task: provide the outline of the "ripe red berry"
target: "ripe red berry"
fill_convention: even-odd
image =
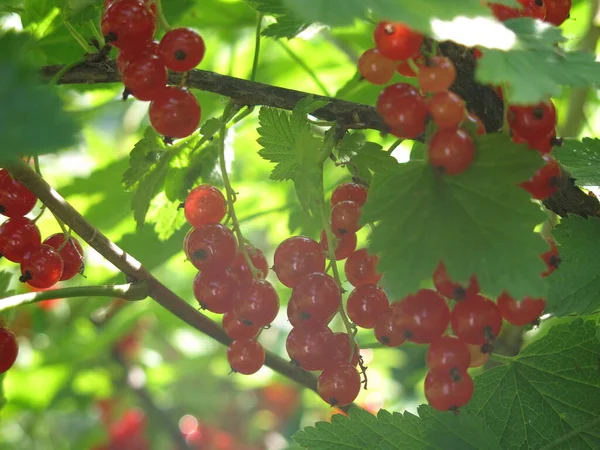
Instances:
[[[470,352],[470,361],[469,368],[479,367],[486,363],[489,359],[491,355],[491,351],[487,351],[487,345],[480,345],[466,344]],[[486,347],[486,352],[482,351],[482,347]]]
[[[387,311],[379,316],[376,321],[374,328],[374,334],[377,340],[383,345],[389,347],[397,347],[403,344],[406,340],[402,329],[396,326],[394,315],[394,308],[390,307]]]
[[[263,346],[254,339],[242,339],[233,341],[227,349],[227,358],[232,370],[245,375],[249,375],[255,373],[263,366],[265,359],[265,352]]]
[[[244,324],[241,320],[236,317],[233,311],[227,311],[223,316],[222,321],[222,325],[226,333],[232,340],[245,339],[253,339],[258,335],[260,328],[256,326]]]
[[[444,91],[435,94],[428,102],[428,110],[439,129],[456,129],[465,117],[466,108],[465,103],[460,96],[450,91]]]
[[[545,21],[554,24],[555,26],[559,26],[566,21],[566,19],[570,17],[569,13],[572,5],[572,0],[544,0],[546,7],[546,14]]]
[[[530,193],[533,198],[539,200],[543,200],[551,196],[557,192],[560,186],[561,172],[560,166],[556,160],[551,156],[545,153],[542,157],[545,163],[529,180],[520,184],[521,187]]]
[[[19,280],[32,286],[38,288],[49,288],[56,284],[61,278],[63,271],[63,262],[59,253],[52,247],[48,245],[41,245],[38,249],[26,254],[21,262],[21,271],[22,275]]]
[[[473,394],[474,386],[472,379],[467,372],[463,372],[460,376],[460,380],[456,381],[450,374],[445,371],[429,371],[425,379],[424,388],[425,395],[430,405],[437,410],[442,411],[455,410],[467,404],[470,400]]]
[[[193,227],[198,228],[204,225],[218,223],[224,218],[227,210],[225,197],[221,191],[212,185],[205,184],[195,187],[188,195],[184,204],[184,210],[186,219]]]
[[[274,264],[273,269],[281,283],[288,287],[293,288],[306,276],[314,272],[324,272],[325,268],[325,257],[319,243],[307,237],[301,236],[293,236],[280,243],[274,254]]]
[[[13,179],[7,170],[1,168],[0,173],[0,214],[9,217],[22,217],[28,214],[33,208],[37,202],[37,198],[31,191],[18,181]]]
[[[329,345],[329,358],[326,362],[324,369],[333,365],[341,365],[350,364],[357,367],[359,359],[359,350],[358,346],[354,340],[354,338],[350,338],[348,334],[343,332],[333,333],[333,337]],[[355,350],[351,350],[351,342]]]
[[[540,274],[545,277],[551,274],[555,270],[559,267],[561,260],[559,254],[558,249],[554,240],[550,237],[545,237],[546,240],[550,246],[549,250],[541,255],[542,258],[547,266],[547,270]]]
[[[496,339],[499,335],[502,325],[502,315],[497,305],[490,300],[478,294],[470,297],[456,304],[451,314],[450,319],[454,333],[457,337],[466,343],[482,345]]]
[[[358,69],[364,79],[365,79],[371,83],[378,85],[384,84],[390,81],[395,71],[395,62],[382,55],[378,49],[374,48],[365,51],[360,57],[358,61]]]
[[[418,76],[418,80],[422,91],[434,93],[448,90],[454,82],[456,78],[456,68],[449,58],[442,56],[435,56],[430,58],[420,69]]]
[[[439,293],[448,298],[460,301],[467,297],[478,293],[480,289],[479,285],[475,276],[471,276],[468,287],[464,287],[460,283],[456,283],[451,280],[448,274],[444,263],[440,261],[433,275],[433,282],[436,289]]]
[[[201,115],[201,109],[194,95],[190,91],[175,87],[169,86],[162,89],[151,102],[149,110],[149,115],[150,123],[157,132],[165,136],[172,138],[183,138],[192,134],[198,126]]]
[[[351,182],[347,182],[349,183],[344,183],[336,187],[332,193],[330,202],[332,207],[336,204],[345,201],[351,201],[356,203],[360,206],[364,205],[367,199],[368,190],[365,186],[357,183]]]
[[[361,212],[361,208],[358,203],[351,201],[342,201],[334,205],[331,211],[331,222],[332,230],[336,236],[342,236],[351,233],[356,233],[362,226],[359,222]]]
[[[0,374],[4,373],[11,368],[16,360],[18,353],[18,345],[15,334],[3,326],[0,326]]]
[[[200,272],[194,277],[193,286],[194,295],[202,308],[215,313],[225,313],[232,310],[233,306],[233,299],[237,296],[239,287],[238,282],[229,269],[218,272]]]
[[[530,150],[536,150],[543,154],[551,153],[553,146],[561,144],[561,140],[557,139],[555,130],[552,130],[549,134],[545,136],[527,139],[518,135],[513,134],[513,142],[520,144],[526,144]]]
[[[150,53],[141,53],[130,59],[124,71],[122,79],[125,86],[132,94],[137,99],[143,101],[151,101],[158,97],[165,86],[167,82],[167,71],[161,58]]]
[[[505,5],[501,4],[490,3],[489,5],[494,15],[501,21],[523,17],[528,17],[543,20],[546,16],[546,9],[545,0],[516,0],[522,5],[522,9],[509,7]]]
[[[38,249],[41,243],[41,235],[39,229],[33,221],[24,217],[16,217],[6,220],[0,227],[0,254],[9,260],[16,263],[20,263],[23,258],[26,254]]]
[[[457,129],[453,130],[439,130],[433,135],[428,144],[428,156],[430,164],[441,174],[452,175],[460,174],[469,168],[475,156],[475,145],[469,134],[464,129]]]
[[[231,271],[238,280],[242,289],[245,289],[249,288],[253,280],[252,273],[242,253],[238,252],[230,267]],[[266,278],[269,270],[267,261],[261,250],[249,244],[245,244],[246,251],[254,267],[259,271],[260,275],[263,279]]]
[[[380,258],[376,255],[370,255],[367,250],[363,248],[355,251],[348,257],[345,263],[344,270],[347,280],[355,287],[367,284],[377,284],[381,279],[382,275],[377,272],[377,266]]]
[[[295,307],[303,322],[315,319],[324,323],[327,319],[335,314],[340,307],[342,298],[340,288],[335,279],[328,275],[316,272],[304,277],[296,286],[293,291],[290,301],[295,303]]]
[[[396,69],[398,73],[406,77],[411,78],[417,77],[417,73],[413,69],[410,63],[406,60],[399,63]],[[420,67],[424,64],[425,60],[422,55],[418,55],[417,57],[413,59],[414,66]]]
[[[101,23],[102,32],[107,42],[116,47],[128,51],[134,51],[142,48],[151,40],[155,30],[155,17],[150,8],[141,0],[119,0],[110,6],[103,15]]]
[[[512,296],[505,292],[497,298],[497,304],[504,319],[511,324],[517,326],[522,326],[533,323],[539,318],[546,306],[546,301],[543,299],[535,299],[530,297],[526,297],[520,301],[516,301]]]
[[[233,309],[236,316],[239,319],[245,324],[251,326],[263,327],[269,325],[276,317],[279,310],[279,298],[277,293],[273,286],[266,280],[253,279],[249,289],[235,297],[233,301]]]
[[[379,22],[374,32],[374,38],[376,46],[382,55],[392,60],[399,61],[416,57],[420,52],[421,46],[423,42],[423,35],[417,32],[413,31],[405,25],[398,22],[384,22]]]
[[[158,41],[148,41],[145,47],[138,49],[134,51],[125,51],[121,50],[118,54],[116,60],[118,71],[122,76],[130,61],[137,56],[141,54],[146,54],[153,55],[159,57],[159,45]]]
[[[431,371],[439,372],[444,371],[455,378],[469,368],[471,355],[469,348],[463,341],[451,336],[443,336],[431,342],[426,355],[426,361],[427,365]]]
[[[368,284],[357,287],[353,290],[348,297],[346,307],[348,316],[353,323],[363,328],[374,328],[379,317],[388,311],[390,307],[388,298],[384,290],[376,285]]]
[[[389,112],[394,110],[395,106],[404,96],[421,96],[418,90],[415,86],[405,83],[395,83],[382,90],[378,97],[376,104],[376,109],[384,118]],[[335,201],[349,200],[358,201],[353,198],[343,198],[340,195],[340,199]],[[333,195],[332,196],[332,205],[334,204]],[[366,199],[366,187],[365,189],[365,201]],[[341,186],[337,188],[341,190]]]
[[[67,236],[62,233],[57,233],[46,238],[43,243],[56,249],[60,255],[63,261],[63,273],[60,279],[62,281],[71,279],[78,274],[82,274],[84,269],[83,255],[83,250],[79,242],[76,238]]]
[[[555,130],[557,120],[555,107],[551,100],[547,102],[542,102],[536,105],[528,106],[510,106],[507,114],[508,122],[513,133],[528,140],[533,139],[537,139],[542,136],[546,136]]]
[[[427,104],[425,98],[420,95],[405,95],[395,100],[395,101],[383,116],[384,121],[391,129],[391,133],[396,137],[413,139],[424,133],[428,114]]]
[[[176,28],[167,32],[160,41],[160,51],[166,67],[171,70],[178,72],[185,72],[190,70],[197,66],[203,58],[205,53],[205,44],[201,36],[196,32],[188,28]]]
[[[485,135],[486,131],[485,127],[483,123],[477,115],[467,110],[467,114],[465,118],[466,122],[472,123],[476,128],[476,134],[479,135]]]
[[[345,259],[355,250],[357,242],[357,238],[356,233],[346,233],[339,237],[334,235],[334,239],[336,244],[334,253],[335,255],[335,259],[339,261]],[[327,237],[324,229],[321,233],[320,240],[319,242],[324,253],[327,258],[329,258]]]
[[[322,370],[325,366],[330,357],[328,350],[328,344],[333,340],[333,333],[327,326],[318,324],[314,325],[304,325],[300,327],[294,327],[290,332],[286,341],[286,350],[291,360],[305,370],[309,371]]]
[[[421,289],[414,295],[410,295],[398,303],[394,311],[395,326],[403,332],[406,339],[420,344],[429,343],[441,336],[447,328],[450,321],[450,312],[446,303],[443,297],[435,291],[427,289]]]
[[[297,304],[294,297],[291,297],[288,303],[287,310],[287,316],[289,321],[293,327],[309,326],[322,325],[328,325],[331,321],[337,312],[337,310],[328,317],[324,318],[317,317],[304,314],[298,309]]]
[[[317,391],[323,400],[332,406],[342,406],[347,405],[353,402],[359,394],[361,385],[360,375],[355,367],[349,364],[341,364],[339,365],[333,365],[323,370],[318,379]]]
[[[202,271],[208,271],[217,272],[225,270],[233,262],[237,252],[237,242],[232,232],[225,226],[221,224],[208,224],[191,231],[184,241],[184,250],[187,257],[196,268]]]

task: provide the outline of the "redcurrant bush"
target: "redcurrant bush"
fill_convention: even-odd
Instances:
[[[358,61],[358,69],[363,78],[372,83],[377,85],[384,84],[390,81],[395,71],[395,62],[382,55],[378,49],[374,48],[365,51],[360,57]]]
[[[317,272],[304,277],[294,289],[290,301],[294,302],[295,306],[303,321],[314,319],[324,322],[330,317],[333,316],[340,307],[342,298],[340,288],[335,279],[328,275]]]
[[[188,28],[176,28],[167,32],[160,41],[160,53],[167,68],[173,71],[180,72],[185,72],[190,70],[197,66],[203,58],[205,53],[205,44],[201,36],[196,32]]]
[[[4,373],[11,368],[16,360],[18,353],[18,344],[14,333],[3,326],[0,326],[0,374]]]
[[[367,250],[363,248],[355,251],[348,257],[345,263],[344,270],[347,280],[355,287],[367,284],[377,284],[381,279],[382,275],[377,272],[377,266],[380,258],[376,255],[370,255]]]
[[[499,308],[494,302],[478,294],[457,303],[454,307],[451,314],[450,319],[454,333],[457,337],[466,343],[482,345],[488,342],[495,340],[499,334],[502,326],[502,316]]]
[[[317,391],[323,400],[332,406],[344,406],[353,402],[359,394],[361,385],[360,375],[355,367],[350,364],[341,364],[337,365],[331,365],[323,370],[318,379]]]
[[[6,220],[0,227],[0,254],[10,261],[19,263],[26,254],[36,250],[41,244],[41,234],[36,224],[30,219],[23,217],[16,217]]]
[[[452,375],[463,373],[470,367],[471,354],[467,344],[457,338],[450,336],[442,336],[431,342],[426,355],[426,361],[428,368],[432,371],[444,371]]]
[[[208,224],[199,228],[193,229],[184,242],[184,250],[187,257],[196,268],[201,271],[212,271],[216,272],[221,271],[229,267],[234,260],[237,252],[237,242],[235,237],[231,231],[225,226],[221,224]]]
[[[161,90],[166,87],[167,79],[167,72],[162,59],[155,55],[147,53],[142,53],[132,58],[128,63],[123,73],[123,82],[125,86],[132,94],[136,99],[144,101],[150,101],[155,99],[161,94]]]
[[[423,42],[423,35],[417,32],[413,31],[405,25],[397,22],[380,22],[375,29],[374,36],[375,44],[382,55],[392,60],[399,61],[404,60],[418,56]]]
[[[102,32],[107,42],[120,49],[128,51],[134,51],[143,48],[147,42],[151,40],[155,30],[155,17],[151,10],[143,0],[120,0],[115,2],[106,10],[102,18],[101,25]]]
[[[533,323],[539,318],[545,308],[547,302],[543,299],[535,299],[530,297],[526,297],[520,301],[516,300],[506,292],[504,292],[497,298],[497,304],[504,319],[511,324],[517,326],[522,326]]]
[[[337,311],[329,316],[324,318],[314,316],[305,314],[301,312],[297,306],[296,299],[292,296],[288,302],[287,311],[287,316],[289,321],[293,327],[309,326],[324,325],[328,325],[331,321],[337,312]]]
[[[456,129],[463,120],[465,116],[466,110],[465,104],[461,97],[450,91],[444,91],[435,94],[428,102],[428,109],[433,120],[439,129]]]
[[[382,90],[377,99],[376,106],[377,111],[384,117],[392,113],[398,109],[398,103],[406,96],[413,97],[411,96],[420,97],[421,95],[416,87],[406,83],[395,83]],[[336,197],[336,201],[334,203],[335,190],[332,196],[332,205],[343,200],[351,200],[359,202],[354,198],[350,198],[348,194],[343,195],[339,194],[339,197]],[[365,192],[365,201],[366,199],[366,188],[364,188]],[[337,188],[342,189],[343,185]],[[423,99],[423,103],[425,106],[425,102]]]
[[[322,370],[325,366],[330,357],[328,344],[333,340],[333,333],[326,325],[316,325],[305,325],[293,328],[288,335],[286,342],[286,350],[291,360],[305,370],[309,371]]]
[[[438,130],[432,137],[427,146],[428,156],[429,162],[439,173],[449,175],[456,175],[465,171],[470,167],[475,156],[475,144],[467,132],[461,129],[451,129],[449,130]]]
[[[449,58],[442,56],[435,56],[430,58],[420,69],[418,76],[419,84],[423,92],[428,92],[433,93],[447,91],[454,82],[456,78],[456,68]]]
[[[71,279],[78,274],[82,274],[84,269],[83,254],[83,250],[79,242],[76,238],[67,236],[62,233],[57,233],[46,238],[43,243],[56,249],[63,260],[63,272],[60,280],[63,281]]]
[[[390,307],[388,298],[384,290],[378,286],[373,284],[357,286],[348,297],[346,307],[348,316],[352,322],[365,329],[374,328],[379,317],[388,311]]]
[[[429,343],[438,338],[442,335],[448,326],[450,319],[450,311],[443,297],[435,291],[427,289],[421,289],[414,295],[410,295],[397,304],[394,310],[394,314],[395,326],[402,331],[406,339],[419,344]]]
[[[268,281],[256,279],[252,281],[249,289],[243,293],[238,294],[233,301],[233,310],[236,316],[246,325],[251,326],[263,327],[269,325],[275,318],[279,310],[279,297],[273,286]]]
[[[232,342],[227,349],[227,358],[232,370],[241,374],[248,375],[256,373],[263,366],[265,359],[265,352],[263,346],[254,339],[240,339]]]
[[[193,289],[194,295],[202,309],[205,309],[214,313],[225,313],[231,311],[233,307],[233,299],[237,297],[239,286],[238,281],[229,269],[218,272],[199,272],[194,279],[193,284]]]
[[[32,286],[39,289],[49,288],[55,285],[60,280],[63,273],[63,261],[59,253],[51,246],[42,244],[38,249],[26,254],[21,262],[21,276],[19,280]]]
[[[258,335],[260,328],[253,325],[247,325],[237,318],[233,311],[226,311],[222,318],[222,325],[226,333],[232,340],[245,339],[253,339]]]
[[[224,218],[227,211],[226,202],[225,198],[221,191],[212,185],[203,184],[196,187],[188,194],[184,204],[184,211],[187,222],[194,227],[198,228],[204,225],[218,223]]]
[[[37,197],[26,187],[18,181],[13,179],[6,169],[0,169],[0,214],[9,217],[22,217],[30,213],[37,201]]]
[[[340,185],[335,188],[332,194],[330,202],[332,207],[336,204],[345,201],[351,201],[356,203],[360,206],[364,205],[367,199],[368,192],[366,186],[356,183],[352,182],[348,182]]]
[[[374,328],[374,334],[377,340],[383,345],[389,347],[397,347],[403,344],[406,340],[402,329],[396,326],[396,323],[394,315],[394,308],[388,308],[388,310],[377,318]]]
[[[413,139],[424,133],[428,114],[427,104],[425,98],[420,95],[404,95],[396,100],[383,115],[384,120],[391,129],[392,134],[396,137]]]
[[[362,227],[359,222],[361,211],[360,205],[355,202],[347,200],[335,204],[331,211],[331,224],[333,232],[337,236],[342,236],[346,234],[355,233]]]
[[[545,136],[554,131],[557,120],[555,107],[551,100],[547,102],[542,102],[536,105],[528,106],[510,106],[507,117],[511,129],[514,134],[527,139],[535,139],[541,136]]]
[[[434,408],[440,411],[456,410],[468,403],[472,396],[474,391],[474,385],[471,377],[465,372],[461,373],[458,382],[451,375],[445,371],[429,371],[425,379],[424,388],[425,395],[430,405]]]
[[[190,91],[175,87],[169,86],[161,89],[152,100],[149,109],[149,115],[150,123],[157,132],[165,136],[172,138],[183,138],[192,134],[198,126],[201,115],[201,109],[195,97]]]
[[[301,236],[293,236],[280,243],[274,254],[274,264],[273,269],[281,283],[288,287],[293,288],[306,276],[314,272],[324,272],[325,268],[325,256],[319,243],[307,237]]]

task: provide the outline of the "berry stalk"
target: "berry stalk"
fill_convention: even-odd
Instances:
[[[155,4],[156,8],[156,16],[161,26],[165,32],[169,32],[172,28],[169,24],[164,15],[163,9],[162,6],[162,1],[160,0],[153,0],[152,3]]]

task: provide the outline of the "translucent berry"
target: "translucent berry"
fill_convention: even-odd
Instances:
[[[490,351],[488,349],[489,346],[484,344],[482,347],[482,345],[466,344],[470,352],[470,362],[469,367],[472,368],[479,367],[486,363],[489,359],[491,355]],[[486,351],[481,350],[485,347]]]
[[[11,368],[16,360],[18,353],[18,344],[14,333],[3,326],[0,326],[0,374],[3,374]]]
[[[546,7],[546,14],[545,21],[554,24],[555,26],[559,26],[563,24],[570,15],[570,11],[572,4],[572,0],[544,0]]]
[[[361,385],[360,375],[355,367],[349,364],[341,364],[339,365],[332,365],[323,370],[318,379],[317,391],[323,400],[332,406],[342,406],[347,405],[353,402],[359,394]]]
[[[444,371],[457,378],[469,368],[471,355],[469,348],[463,341],[451,336],[443,336],[431,342],[427,351],[426,360],[427,365],[431,371]]]
[[[357,238],[356,233],[346,233],[339,237],[334,235],[334,239],[336,244],[334,253],[335,255],[335,259],[339,261],[345,259],[355,250],[357,242]],[[321,232],[320,240],[319,242],[324,253],[326,257],[329,257],[328,249],[328,245],[327,238],[325,230]]]
[[[475,145],[469,134],[464,129],[455,129],[453,130],[439,130],[432,136],[428,144],[428,158],[430,163],[439,173],[447,175],[456,175],[462,173],[470,167],[475,156]]]
[[[538,138],[541,136],[546,136],[555,130],[557,120],[555,107],[551,100],[547,102],[542,102],[536,105],[528,106],[510,106],[507,117],[512,133],[528,140]]]
[[[394,107],[404,96],[421,96],[418,90],[415,86],[405,83],[395,83],[382,90],[377,99],[376,106],[377,111],[384,117],[391,111],[398,108]],[[356,201],[354,198],[347,198],[340,196],[340,200],[336,199],[336,202],[344,200],[351,200]],[[334,203],[334,197],[332,194],[332,206]],[[365,189],[365,200],[366,198],[366,187]]]
[[[229,269],[218,272],[199,272],[194,279],[193,284],[194,295],[202,309],[205,309],[214,313],[225,313],[232,310],[233,306],[233,299],[237,296],[239,287],[238,282]]]
[[[157,57],[159,56],[159,45],[158,41],[148,41],[145,47],[138,49],[134,51],[127,51],[121,50],[118,54],[116,60],[118,72],[123,75],[130,61],[137,56],[142,54],[146,54],[153,55]]]
[[[242,289],[246,289],[249,288],[253,280],[252,273],[242,253],[238,252],[230,267],[230,269],[239,282]],[[269,270],[267,261],[262,251],[254,246],[247,244],[245,244],[246,251],[253,265],[259,272],[260,276],[262,279],[266,278]]]
[[[245,375],[249,375],[258,372],[263,365],[265,360],[265,352],[263,346],[254,339],[240,339],[232,342],[227,349],[227,358],[232,370]]]
[[[192,189],[185,200],[184,209],[186,219],[193,227],[198,228],[204,225],[219,223],[225,216],[227,210],[225,197],[219,189],[211,185],[203,184]]]
[[[71,279],[78,274],[82,274],[84,269],[83,250],[78,240],[73,237],[68,237],[61,233],[54,234],[45,239],[43,243],[56,249],[60,255],[63,261],[63,273],[60,279],[62,281]]]
[[[546,240],[550,246],[549,250],[541,255],[542,258],[547,266],[547,270],[540,274],[545,277],[551,274],[555,270],[559,267],[561,260],[559,254],[558,249],[554,240],[550,237],[545,237]]]
[[[322,370],[325,366],[330,356],[328,351],[329,347],[328,344],[333,340],[333,333],[326,325],[305,325],[300,327],[294,327],[288,335],[286,342],[286,350],[291,360],[305,370],[309,371]]]
[[[222,321],[222,325],[226,333],[232,340],[245,339],[253,339],[258,335],[260,328],[253,325],[246,325],[234,315],[233,311],[227,311],[223,316]]]
[[[377,340],[383,345],[389,347],[397,347],[403,344],[406,339],[403,330],[395,325],[394,308],[389,308],[386,312],[380,315],[377,319],[374,328],[374,334]]]
[[[37,198],[31,191],[18,181],[13,179],[6,169],[0,169],[0,214],[9,217],[22,217],[28,214],[33,208],[37,202]]]
[[[437,267],[433,275],[433,282],[436,289],[439,293],[448,298],[460,301],[467,297],[478,293],[480,289],[479,285],[475,276],[471,276],[468,287],[466,287],[458,283],[453,282],[448,275],[444,262],[440,262]]]
[[[551,196],[557,192],[560,186],[561,172],[560,166],[556,160],[551,156],[545,153],[542,157],[545,163],[529,180],[520,184],[520,186],[528,192],[534,199],[543,200]]]
[[[335,279],[330,276],[323,273],[313,273],[303,278],[294,289],[290,301],[295,303],[295,307],[303,322],[313,319],[319,320],[324,323],[327,319],[335,314],[341,305],[341,293],[340,288]]]
[[[153,127],[159,134],[172,138],[183,138],[192,134],[198,126],[201,115],[201,109],[194,95],[190,91],[175,87],[169,86],[160,90],[160,92],[151,102],[149,110],[149,116],[150,122]]]
[[[382,115],[385,122],[390,128],[393,135],[401,138],[414,139],[424,133],[427,119],[429,114],[425,98],[421,95],[404,95],[396,100],[387,111]]]
[[[101,25],[102,32],[107,42],[116,47],[123,50],[132,51],[142,48],[151,40],[155,30],[155,17],[150,8],[141,0],[120,0],[115,2],[105,12],[102,18]]]
[[[450,317],[451,324],[455,335],[465,343],[482,345],[488,342],[495,340],[499,334],[502,326],[502,315],[496,303],[480,295],[475,295],[460,302],[456,303]]]
[[[464,119],[466,110],[465,103],[460,96],[450,91],[444,91],[435,94],[428,102],[428,109],[433,120],[439,129],[456,129],[463,120]]]
[[[380,53],[378,49],[374,48],[365,51],[360,57],[358,61],[358,69],[364,79],[376,85],[384,84],[390,81],[395,71],[395,62],[387,58]]]
[[[430,58],[420,69],[418,76],[418,80],[422,91],[434,93],[448,90],[454,82],[456,78],[456,68],[449,58],[442,56],[435,56]]]
[[[283,241],[277,248],[274,254],[274,264],[273,269],[281,283],[288,287],[294,287],[306,276],[314,272],[324,272],[325,268],[325,257],[319,243],[307,237],[301,236],[293,236]]]
[[[398,22],[379,22],[374,32],[374,38],[376,46],[382,55],[392,60],[399,61],[404,60],[418,56],[423,42],[423,35],[417,32],[413,31],[405,25]]]
[[[48,245],[41,245],[38,249],[26,254],[21,262],[21,276],[19,280],[32,286],[41,289],[52,287],[60,280],[63,272],[63,262],[59,253],[52,247]]]
[[[522,5],[522,9],[505,6],[507,5],[491,3],[489,5],[494,15],[501,21],[523,17],[528,17],[543,20],[546,16],[546,7],[545,3],[549,0],[516,0]]]
[[[33,221],[24,217],[15,217],[7,220],[0,226],[0,254],[10,261],[18,263],[22,260],[25,255],[39,248],[41,244],[41,235],[39,229]]]
[[[379,257],[375,255],[370,255],[367,250],[363,248],[355,251],[348,257],[345,263],[344,270],[347,280],[355,287],[367,284],[376,284],[381,280],[382,275],[378,273],[377,268]]]
[[[505,292],[497,298],[497,304],[504,319],[511,324],[517,326],[522,326],[533,323],[539,318],[546,306],[546,301],[543,299],[535,299],[530,297],[526,297],[520,301],[516,301],[512,296]]]
[[[414,295],[410,295],[398,303],[394,311],[395,326],[403,332],[406,339],[420,344],[429,343],[441,336],[447,328],[450,321],[450,312],[446,303],[443,297],[435,291],[427,289],[421,289]]]
[[[345,201],[352,201],[356,203],[360,206],[364,205],[367,199],[367,195],[368,193],[367,189],[364,185],[352,182],[348,182],[340,185],[335,188],[332,194],[330,203],[332,207],[336,204]]]
[[[205,44],[201,36],[196,32],[188,28],[176,28],[167,32],[160,41],[160,51],[166,67],[171,70],[178,72],[185,72],[190,70],[197,66],[203,58],[205,53]]]
[[[279,310],[279,297],[272,284],[265,280],[253,279],[248,290],[238,295],[233,302],[234,312],[237,318],[241,320],[245,325],[252,326],[263,327],[269,325],[276,317]]]
[[[331,222],[332,230],[336,236],[341,236],[352,233],[356,233],[362,226],[359,222],[361,212],[361,208],[359,204],[355,202],[347,200],[335,204],[331,211]]]
[[[460,375],[460,379],[457,382],[451,375],[445,371],[429,371],[425,379],[424,392],[426,397],[430,405],[435,409],[441,411],[456,410],[469,402],[473,394],[474,386],[472,379],[468,373],[464,372]]]
[[[346,307],[348,316],[353,323],[363,328],[374,328],[379,317],[387,312],[390,307],[388,298],[384,290],[376,285],[368,284],[357,287],[353,290],[348,297]]]
[[[357,366],[359,361],[359,350],[358,346],[354,340],[354,338],[350,338],[348,334],[343,332],[334,333],[334,334],[329,346],[329,358],[325,365],[324,369],[332,365],[349,364],[353,366]],[[352,347],[350,346],[352,341]],[[355,348],[351,350],[353,346]]]
[[[162,59],[155,55],[148,53],[142,53],[130,59],[123,73],[123,82],[125,86],[132,94],[136,99],[144,101],[150,101],[160,96],[162,89],[166,86],[167,80],[167,72]]]
[[[234,260],[237,252],[237,242],[232,232],[225,226],[221,224],[208,224],[198,228],[194,229],[186,238],[184,242],[184,250],[187,257],[194,266],[201,271],[210,271],[217,272],[222,271],[229,267]]]
[[[324,325],[328,325],[331,321],[337,312],[337,310],[329,316],[324,318],[311,315],[304,314],[298,309],[296,301],[293,295],[288,302],[287,311],[287,316],[289,321],[293,327]]]

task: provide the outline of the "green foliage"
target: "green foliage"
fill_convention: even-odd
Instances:
[[[600,219],[596,218],[586,219],[572,215],[562,220],[553,233],[559,247],[559,253],[561,260],[559,268],[548,277],[550,289],[547,299],[547,311],[558,316],[562,316],[573,313],[582,315],[595,312],[600,309],[600,264],[595,247],[600,240]]]
[[[491,430],[499,441],[502,450],[530,448],[532,449],[555,448],[596,449],[600,442],[600,403],[598,399],[600,392],[600,378],[598,374],[600,357],[600,346],[596,337],[597,327],[596,322],[579,320],[554,326],[545,336],[529,345],[508,364],[491,369],[476,377],[475,390],[473,398],[465,411],[483,418],[487,427]]]
[[[0,271],[0,298],[4,298],[13,295],[13,291],[10,289],[10,285],[13,278],[13,274],[7,271]]]
[[[282,0],[261,0],[257,1],[251,0],[246,0],[246,3],[258,12],[275,17],[276,22],[267,26],[261,33],[263,36],[276,38],[292,38],[307,28],[309,24],[295,16],[289,9],[284,6]]]
[[[315,427],[308,427],[294,435],[294,440],[305,448],[313,450],[344,450],[348,449],[391,450],[402,448],[414,450],[447,449],[478,449],[501,450],[494,440],[492,432],[486,427],[481,419],[462,412],[458,415],[438,412],[427,406],[420,406],[418,412],[418,416],[408,413],[390,413],[381,409],[377,416],[359,408],[352,408],[349,412],[349,418],[339,414],[333,416],[331,423],[318,422]]]
[[[345,136],[341,144],[338,148],[338,159],[340,164],[344,164],[350,173],[370,183],[372,179],[372,173],[377,173],[381,174],[390,173],[396,169],[398,162],[392,157],[390,153],[384,150],[381,145],[371,142],[367,142],[365,136],[360,133],[354,133]]]
[[[600,186],[600,140],[596,138],[584,138],[580,141],[575,139],[565,139],[562,146],[554,149],[552,154],[576,181],[579,186]]]
[[[364,211],[364,222],[377,222],[372,234],[370,250],[380,254],[379,268],[384,275],[384,281],[396,297],[403,297],[419,288],[421,280],[430,278],[439,261],[444,261],[452,279],[464,283],[475,273],[484,292],[494,297],[506,289],[516,297],[546,295],[546,283],[539,275],[544,269],[540,255],[547,247],[543,239],[533,232],[534,227],[544,220],[544,216],[517,183],[529,178],[540,165],[539,156],[513,143],[505,135],[490,135],[477,139],[477,155],[470,169],[457,176],[439,176],[427,162],[419,160],[397,165],[393,171],[375,175]]]

